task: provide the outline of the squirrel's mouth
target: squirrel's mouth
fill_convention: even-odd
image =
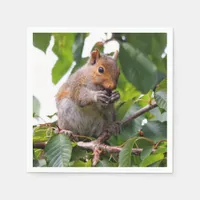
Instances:
[[[102,90],[105,90],[107,92],[108,96],[111,96],[112,92],[112,89],[103,87],[102,85],[100,88],[100,90],[104,91]]]
[[[105,89],[109,97],[110,95],[111,97],[112,91],[111,89],[110,89]]]

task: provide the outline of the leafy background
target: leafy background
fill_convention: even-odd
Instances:
[[[159,106],[140,116],[128,124],[122,127],[121,134],[117,136],[112,136],[107,142],[108,145],[122,147],[122,152],[113,154],[105,153],[101,158],[96,167],[167,167],[167,55],[166,51],[167,45],[167,37],[166,33],[114,33],[110,34],[104,33],[107,38],[105,41],[99,41],[93,45],[93,49],[97,47],[103,52],[107,43],[114,41],[119,42],[119,54],[118,65],[121,69],[121,72],[117,89],[120,93],[121,97],[120,101],[116,103],[117,119],[122,120],[133,114],[133,113],[154,101],[159,105]],[[76,141],[70,141],[68,136],[61,134],[55,134],[54,129],[56,126],[56,120],[54,123],[36,124],[33,125],[33,143],[47,142],[47,144],[44,150],[39,148],[33,148],[33,167],[91,167],[93,155],[91,151],[82,149],[76,145]],[[57,61],[53,67],[51,76],[53,84],[57,84],[62,77],[67,73],[72,73],[84,64],[88,58],[82,56],[85,40],[91,33],[33,33],[33,45],[45,53],[50,43],[51,38],[54,37],[54,44],[52,50],[57,57]],[[33,95],[33,118],[40,118],[40,101]],[[139,154],[132,154],[132,148],[141,148],[144,150]],[[84,137],[83,141],[93,140],[93,138]],[[49,118],[55,117],[57,113],[52,113],[52,115],[48,115]]]

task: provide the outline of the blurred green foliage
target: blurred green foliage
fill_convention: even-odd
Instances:
[[[140,116],[123,127],[120,135],[111,137],[107,142],[111,146],[122,146],[122,151],[118,154],[104,154],[96,167],[167,167],[167,55],[165,51],[167,44],[167,33],[112,33],[112,37],[107,39],[116,41],[120,44],[118,65],[122,69],[118,83],[118,90],[121,96],[120,101],[116,104],[117,120],[121,120],[126,118],[138,110],[149,104],[153,101],[157,101],[158,107]],[[71,143],[67,135],[55,135],[52,127],[34,127],[33,142],[47,141],[46,149],[42,150],[34,149],[34,161],[33,163],[35,167],[52,166],[58,167],[62,166],[79,167],[91,167],[91,161],[93,156],[91,151],[82,149],[77,147],[75,143]],[[83,58],[82,55],[85,39],[91,34],[88,33],[33,33],[33,45],[45,53],[49,45],[52,36],[54,39],[54,45],[52,49],[55,54],[58,58],[52,69],[52,81],[55,85],[66,74],[74,62],[74,66],[72,73],[84,64],[85,64],[88,58]],[[33,103],[34,111],[34,117],[39,115],[39,101],[34,97]],[[102,41],[97,41],[92,48],[98,47],[103,53],[104,47]],[[141,148],[144,150],[139,154],[132,154],[132,148]]]

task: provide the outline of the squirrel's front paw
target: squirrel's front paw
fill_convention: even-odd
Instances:
[[[100,102],[103,106],[107,106],[110,102],[110,97],[108,96],[106,91],[105,90],[103,91],[96,91],[95,94],[95,102]]]
[[[114,122],[113,122],[104,130],[109,131],[107,132],[111,135],[116,135],[120,134],[121,124],[121,122],[120,121],[116,121]]]
[[[120,93],[117,91],[113,91],[111,95],[110,102],[111,103],[113,103],[120,99]]]

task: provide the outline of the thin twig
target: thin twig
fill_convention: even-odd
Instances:
[[[126,119],[121,121],[121,124],[124,125],[136,118],[145,113],[146,112],[147,112],[156,107],[157,107],[157,104],[154,102],[152,102],[152,103],[139,110],[136,112],[131,116]]]

